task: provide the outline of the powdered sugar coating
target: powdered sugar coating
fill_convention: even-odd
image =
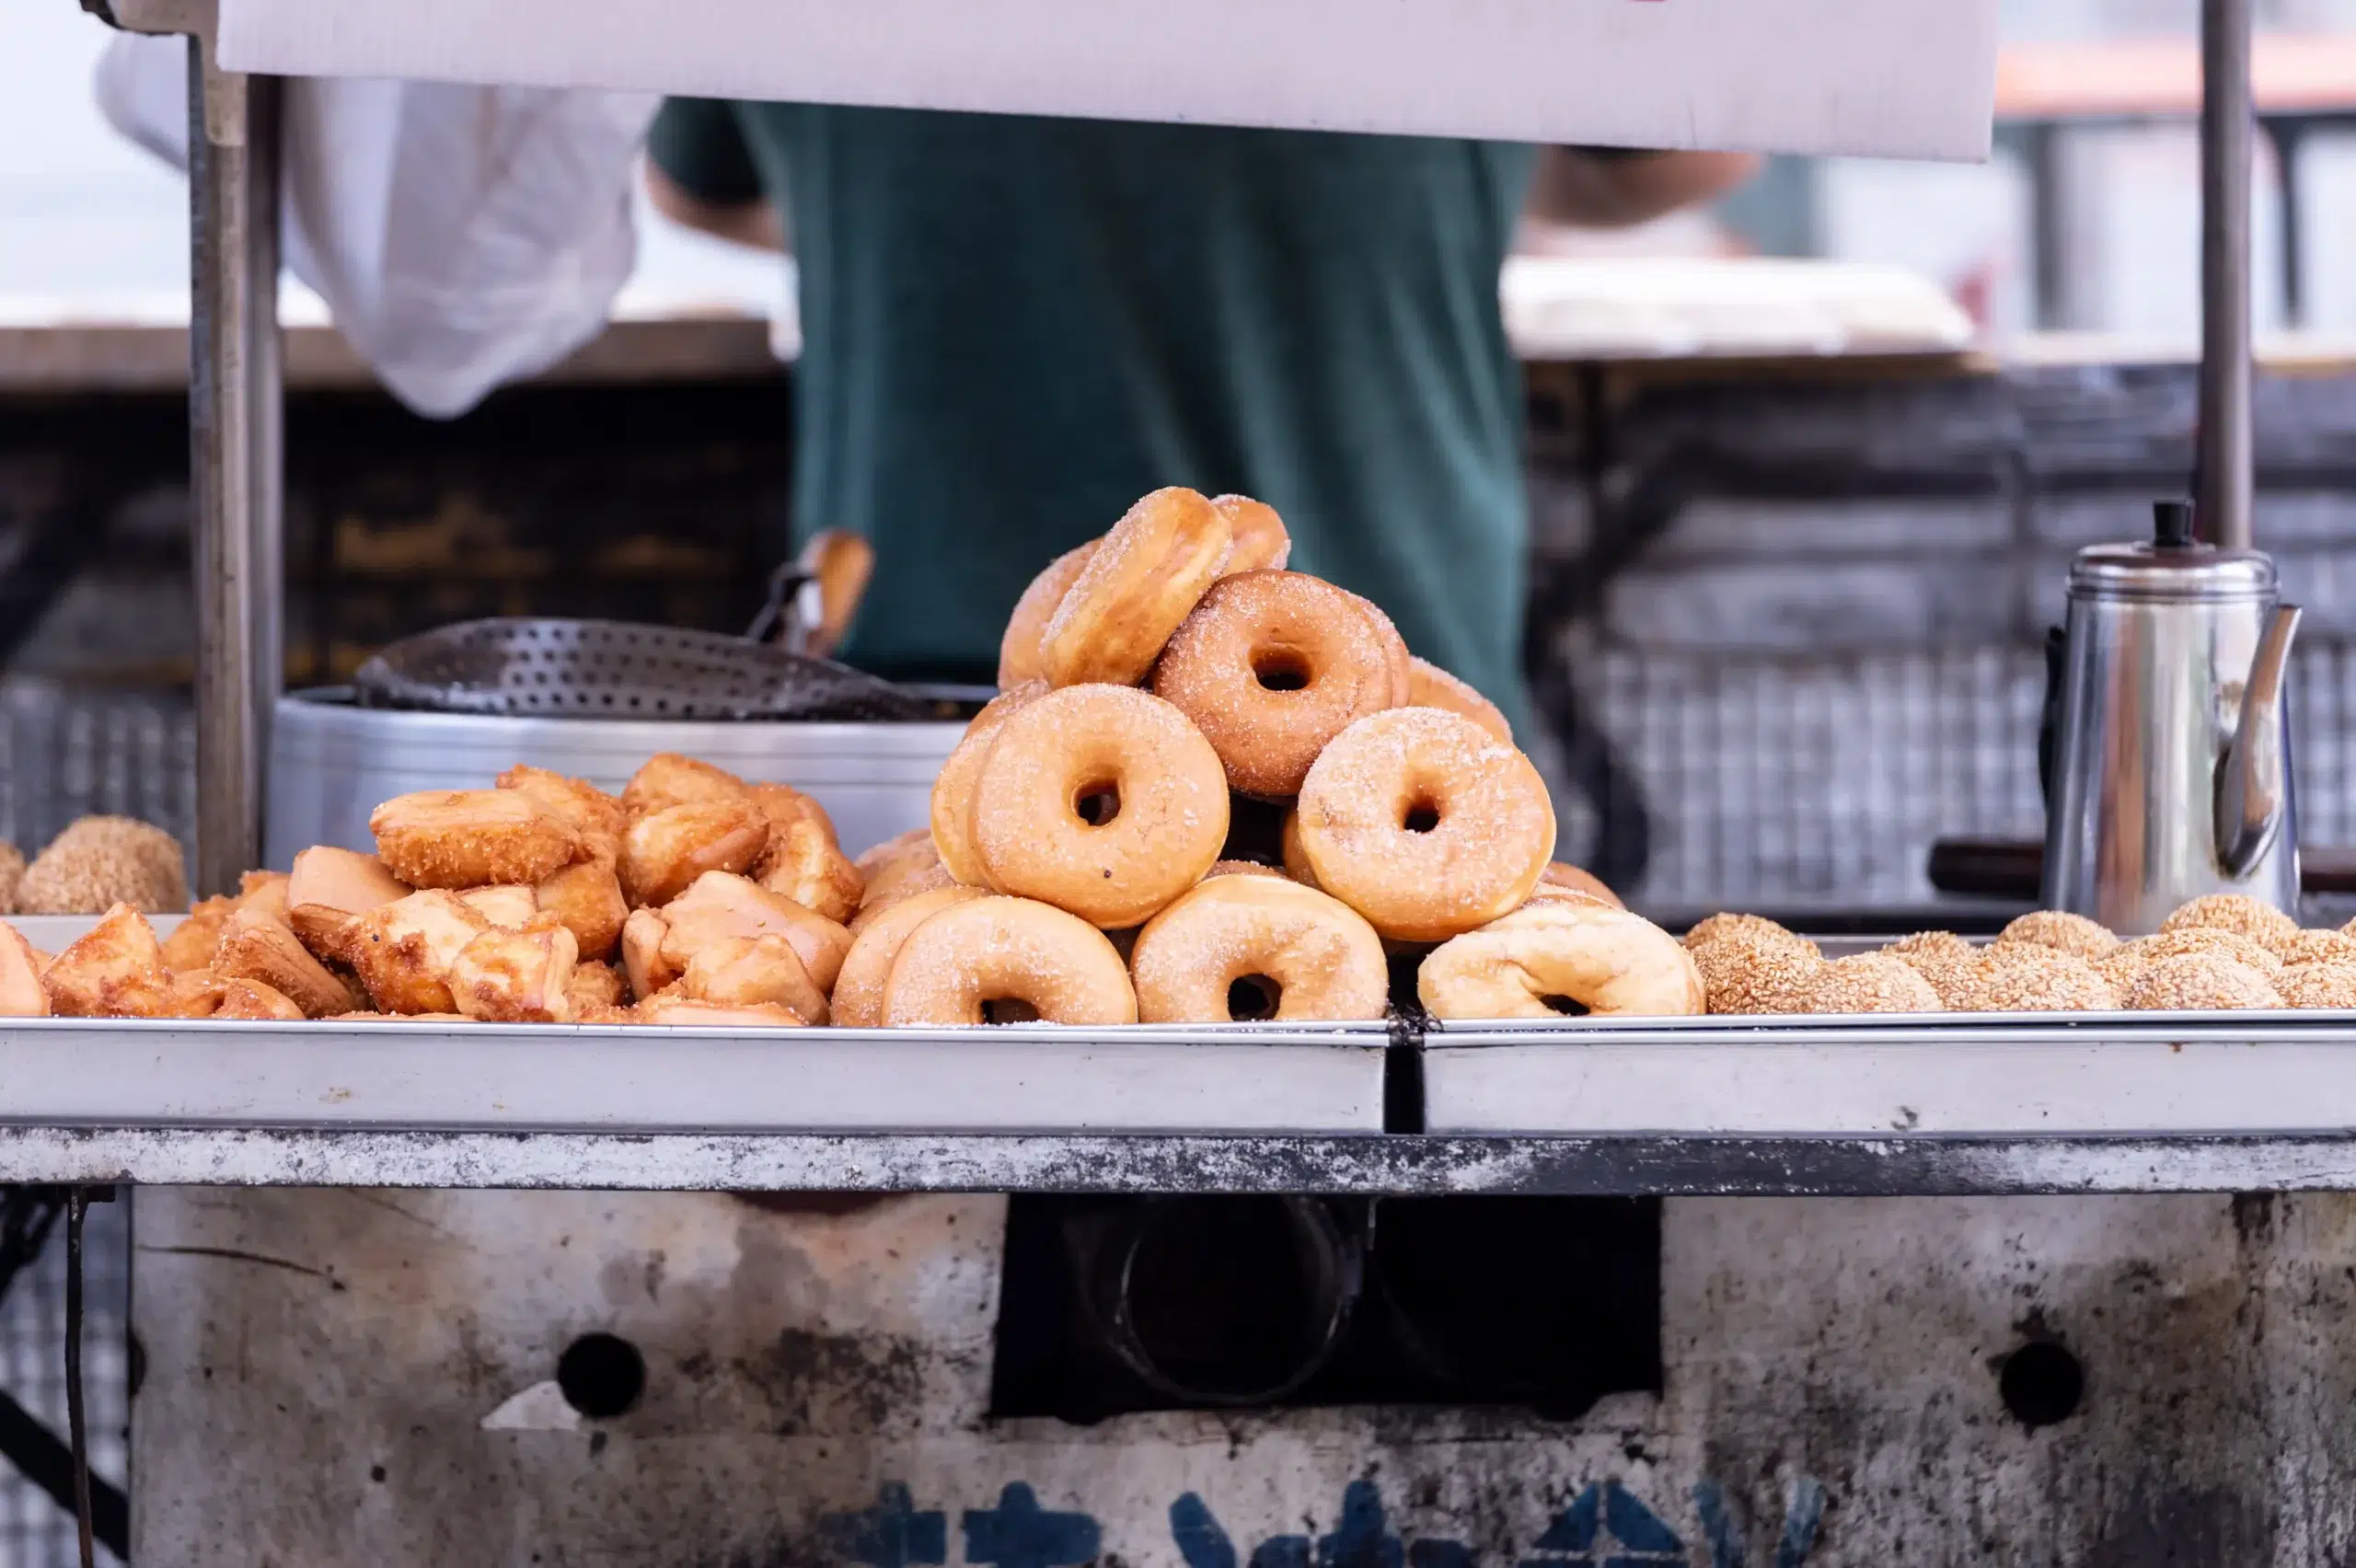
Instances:
[[[1139,1019],[1146,1022],[1229,1022],[1229,988],[1240,979],[1264,977],[1278,988],[1273,1018],[1286,1021],[1366,1020],[1382,1017],[1388,1001],[1388,969],[1380,939],[1367,921],[1335,899],[1259,867],[1259,874],[1235,874],[1206,880],[1159,914],[1139,931],[1130,958]]]
[[[1041,656],[1045,677],[1057,687],[1095,683],[1133,686],[1145,679],[1166,643],[1207,591],[1227,559],[1233,536],[1229,521],[1207,500],[1193,490],[1172,487],[1141,498],[1101,542],[1062,599],[1043,632]]]
[[[936,858],[956,882],[968,885],[984,886],[987,874],[972,836],[977,779],[1000,728],[1013,713],[1047,694],[1045,683],[1035,681],[1002,691],[976,714],[936,777],[930,803],[930,847]]]
[[[832,1021],[842,1027],[879,1027],[884,1022],[886,986],[893,964],[908,936],[931,917],[954,905],[987,895],[976,889],[953,885],[925,892],[896,901],[856,928],[852,944],[837,974],[831,998]]]
[[[1534,902],[1476,930],[1446,941],[1425,958],[1418,971],[1418,997],[1428,1012],[1442,1020],[1547,1019],[1557,1015],[1547,997],[1567,997],[1599,1017],[1692,1016],[1704,1011],[1705,983],[1693,957],[1661,928],[1634,914],[1582,897]]]
[[[990,1002],[1019,1001],[1035,1010],[1044,1022],[1103,1026],[1137,1021],[1136,997],[1119,954],[1102,932],[1076,917],[1033,900],[987,895],[957,903],[928,917],[902,942],[885,985],[885,1023],[894,1026],[983,1024]]]
[[[1227,576],[1217,582],[1171,640],[1153,673],[1151,689],[1187,714],[1219,755],[1232,789],[1265,800],[1294,795],[1324,746],[1354,720],[1392,706],[1392,674],[1383,642],[1350,594],[1319,579],[1288,571],[1259,571]],[[1262,674],[1280,670],[1302,683],[1290,689],[1271,689]]]
[[[1056,559],[1034,579],[1018,600],[1002,637],[997,683],[1003,691],[1045,678],[1042,644],[1045,628],[1102,541],[1091,540]]]
[[[1515,744],[1510,724],[1499,709],[1464,681],[1430,662],[1411,655],[1409,663],[1409,705],[1438,708],[1469,719],[1504,744]]]
[[[1441,942],[1520,907],[1553,854],[1556,824],[1545,785],[1527,757],[1458,715],[1429,708],[1398,708],[1359,719],[1331,742],[1311,770],[1298,801],[1299,843],[1319,885],[1361,913],[1389,940]],[[1420,813],[1434,819],[1424,831],[1408,825]]]
[[[1060,688],[1014,710],[1002,724],[975,780],[974,842],[987,884],[997,891],[1047,902],[1108,929],[1139,924],[1199,881],[1218,855],[1228,835],[1230,802],[1225,773],[1210,744],[1179,709],[1150,694],[1125,686],[1088,685]],[[1118,813],[1100,824],[1090,822],[1078,809],[1082,796],[1107,785],[1117,790]]]
[[[1284,570],[1288,562],[1291,546],[1288,531],[1276,512],[1264,502],[1243,496],[1230,494],[1213,498],[1211,504],[1229,521],[1231,533],[1230,549],[1221,568],[1222,577],[1260,570]]]

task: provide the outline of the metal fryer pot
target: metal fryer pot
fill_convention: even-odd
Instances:
[[[333,688],[289,694],[276,704],[266,797],[264,850],[267,866],[283,870],[299,850],[316,843],[372,850],[368,816],[377,803],[417,790],[485,788],[505,768],[521,762],[578,777],[617,791],[650,755],[672,750],[708,761],[754,781],[786,783],[815,798],[835,820],[844,851],[855,856],[873,844],[928,823],[932,781],[965,728],[960,721],[890,723],[665,721],[514,718],[362,709]]]

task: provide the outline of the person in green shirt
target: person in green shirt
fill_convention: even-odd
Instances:
[[[1254,496],[1276,509],[1293,535],[1292,568],[1328,578],[1383,605],[1415,651],[1472,682],[1523,729],[1530,716],[1519,672],[1527,532],[1521,380],[1502,326],[1496,282],[1521,213],[1598,225],[1632,224],[1719,192],[1750,172],[1738,155],[1601,153],[1464,141],[804,105],[671,100],[650,133],[647,180],[657,210],[692,227],[794,255],[803,345],[795,372],[795,530],[859,532],[876,550],[875,572],[839,654],[891,678],[989,684],[1007,614],[1032,576],[1054,557],[1106,530],[1141,494],[1169,484]]]

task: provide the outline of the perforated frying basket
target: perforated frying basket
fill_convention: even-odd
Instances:
[[[714,633],[600,620],[502,617],[459,623],[391,643],[364,663],[354,677],[354,697],[363,707],[507,717],[700,721],[917,721],[935,717],[935,707],[913,692],[830,661],[789,652],[772,645]]]

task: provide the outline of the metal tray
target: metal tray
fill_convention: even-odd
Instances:
[[[0,1125],[483,1129],[617,1132],[1380,1133],[1387,1035],[1380,1026],[1071,1029],[1030,1024],[980,1029],[725,1031],[695,1027],[26,1020],[0,1026]]]
[[[1541,1135],[1847,1137],[1865,1136],[2033,1136],[2277,1133],[2356,1129],[2356,1012],[2269,1012],[1857,1016],[1773,1019],[1696,1018],[1620,1024],[1484,1024],[1430,1030],[1423,1040],[1426,1127],[1429,1132]]]

